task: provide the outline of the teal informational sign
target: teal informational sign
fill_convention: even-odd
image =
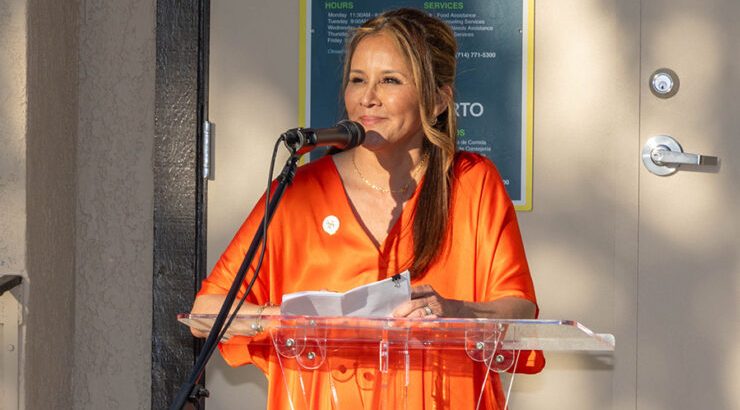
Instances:
[[[458,65],[456,83],[456,109],[458,117],[458,149],[475,152],[486,156],[496,164],[517,210],[531,210],[532,128],[533,20],[533,0],[397,1],[371,0],[339,1],[304,0],[301,4],[301,82],[300,122],[306,126],[323,127],[331,126],[344,117],[341,85],[345,40],[350,29],[385,10],[402,7],[411,7],[423,10],[446,21],[454,31],[458,44]]]

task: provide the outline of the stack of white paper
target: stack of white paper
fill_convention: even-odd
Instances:
[[[392,277],[376,282],[360,286],[343,293],[324,291],[306,291],[287,294],[283,296],[280,312],[284,315],[330,316],[383,317],[390,316],[394,309],[402,303],[410,299],[410,273],[406,271]]]

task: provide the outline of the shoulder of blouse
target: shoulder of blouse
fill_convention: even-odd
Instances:
[[[453,177],[456,180],[460,181],[471,178],[483,177],[490,174],[498,175],[498,172],[494,164],[486,157],[476,153],[460,151],[455,154]]]
[[[332,180],[331,175],[337,172],[335,169],[332,158],[328,155],[304,164],[298,167],[291,183],[291,188],[286,191],[286,194],[295,195],[299,190],[303,196],[303,189],[307,189],[311,190],[315,188],[316,184],[322,184]],[[276,179],[273,183],[277,183]]]
[[[298,167],[296,173],[296,177],[304,178],[313,176],[318,173],[322,173],[327,171],[331,169],[334,165],[331,156],[326,155],[318,159],[304,164]]]

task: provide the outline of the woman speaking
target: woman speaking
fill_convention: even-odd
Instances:
[[[363,145],[327,156],[299,168],[270,225],[262,270],[240,313],[257,315],[278,314],[282,295],[298,291],[326,289],[344,291],[410,270],[412,281],[411,300],[396,308],[393,316],[413,318],[536,318],[536,299],[513,206],[494,164],[480,155],[456,151],[454,84],[457,46],[452,30],[443,22],[419,10],[401,9],[386,12],[356,28],[348,40],[343,75],[344,102],[348,119],[361,123],[367,132]],[[315,372],[299,381],[299,372],[282,372],[274,349],[233,339],[218,346],[227,362],[234,366],[252,363],[260,367],[269,378],[268,408],[290,408],[291,393],[307,393],[309,408],[377,408],[404,389],[395,382],[410,386],[396,404],[400,408],[475,408],[480,396],[480,409],[504,408],[500,379],[483,364],[468,359],[464,352],[419,352],[406,380],[381,383],[376,356],[361,357],[350,352],[333,352],[331,370]],[[208,277],[195,300],[192,313],[217,313],[264,213],[264,201],[259,201]],[[533,361],[524,357],[518,371],[537,371],[542,365],[541,357]],[[195,336],[206,336],[194,329]]]

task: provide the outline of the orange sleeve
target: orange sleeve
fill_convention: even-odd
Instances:
[[[197,296],[212,294],[227,294],[239,270],[256,231],[262,222],[264,211],[264,195],[258,202],[217,262],[210,274],[202,282]],[[267,246],[261,271],[251,291],[246,300],[254,304],[266,304],[269,300],[269,274],[269,246]],[[237,298],[242,297],[250,280],[254,275],[254,270],[259,259],[260,249],[258,248],[244,281],[241,285]]]
[[[483,300],[493,300],[508,296],[513,296],[526,299],[536,304],[536,298],[514,208],[509,198],[500,176],[493,166],[485,167],[480,190],[480,202],[478,210],[477,233],[479,265],[483,275],[487,277]]]
[[[488,252],[490,259],[487,265],[489,278],[485,292],[485,300],[493,300],[509,296],[522,298],[533,302],[536,307],[535,318],[539,313],[534,287],[524,249],[514,207],[506,191],[504,184],[495,167],[491,166],[484,175],[478,218],[478,238],[484,249],[483,256]],[[542,351],[522,350],[515,369],[511,369],[510,372],[529,374],[539,373],[544,367],[545,359]]]
[[[264,213],[264,195],[258,202],[217,262],[209,276],[203,280],[197,296],[213,294],[224,295],[229,291],[243,261],[254,235],[262,221]],[[218,347],[225,361],[232,367],[253,363],[264,370],[266,368],[269,349],[264,343],[250,343],[250,341],[257,342],[260,337],[252,338],[241,336],[237,336],[224,343],[219,343]],[[269,246],[267,247],[261,271],[246,301],[253,304],[262,305],[269,302]],[[243,296],[249,282],[254,275],[254,271],[258,261],[260,252],[258,249],[237,295],[237,302]],[[268,243],[272,240],[268,236]]]

